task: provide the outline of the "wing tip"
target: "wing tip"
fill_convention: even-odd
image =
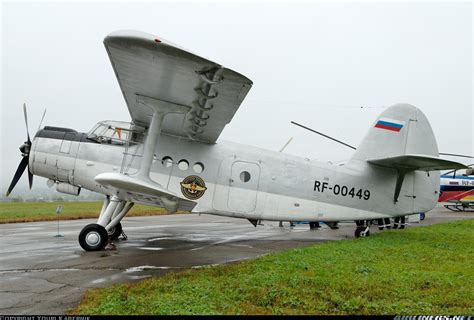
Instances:
[[[204,57],[198,55],[176,44],[161,37],[144,32],[135,30],[124,29],[111,32],[105,37],[103,42],[106,47],[112,45],[116,47],[126,47],[131,44],[136,44],[136,45],[150,48],[157,44],[162,45],[166,45],[160,48],[166,48],[171,47],[190,57],[197,59],[207,60],[211,64],[216,65],[220,65]],[[244,79],[245,84],[252,87],[254,82],[242,74],[228,68],[224,68]]]
[[[104,39],[104,44],[109,45],[117,42],[121,42],[125,40],[144,41],[148,42],[150,41],[154,42],[154,41],[157,37],[154,36],[150,34],[144,32],[133,30],[118,30],[108,34]]]

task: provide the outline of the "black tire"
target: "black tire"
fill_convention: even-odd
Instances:
[[[98,224],[89,224],[82,229],[80,233],[78,238],[80,246],[86,251],[98,251],[102,250],[105,246],[108,240],[108,235],[106,229],[102,226]]]
[[[108,235],[111,240],[117,240],[122,233],[122,226],[120,222],[115,226],[115,227],[110,230],[109,229]]]
[[[362,237],[366,237],[370,236],[370,230],[367,230],[367,231],[364,236],[361,235],[362,233],[367,227],[363,226],[360,226],[355,229],[355,237],[358,238]]]

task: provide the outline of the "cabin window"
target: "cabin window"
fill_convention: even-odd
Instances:
[[[204,170],[204,165],[200,162],[196,162],[193,166],[193,168],[194,172],[198,173],[202,173]]]
[[[172,166],[173,162],[172,158],[168,156],[164,156],[166,157],[163,157],[161,162],[164,167],[168,168]]]
[[[187,170],[189,167],[189,162],[187,160],[183,159],[179,161],[178,164],[179,169],[183,170]]]
[[[243,182],[248,182],[250,180],[251,176],[249,172],[248,171],[244,171],[240,173],[240,180]]]

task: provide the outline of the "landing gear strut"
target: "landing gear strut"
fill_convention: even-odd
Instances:
[[[131,202],[126,206],[126,201],[122,200],[115,196],[111,198],[106,196],[100,215],[96,224],[90,224],[82,229],[79,235],[79,242],[82,248],[86,251],[98,251],[104,249],[104,248],[109,240],[117,240],[123,233],[122,226],[120,222],[133,206],[135,204]]]
[[[119,222],[116,226],[112,228],[108,231],[108,235],[111,240],[116,240],[119,238],[123,231],[121,223]]]

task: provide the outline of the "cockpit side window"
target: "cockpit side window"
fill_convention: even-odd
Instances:
[[[102,144],[106,144],[124,146],[128,145],[130,146],[139,143],[143,142],[143,130],[135,129],[130,123],[109,121],[105,121],[99,123],[92,129],[88,135],[88,139],[95,141]]]

